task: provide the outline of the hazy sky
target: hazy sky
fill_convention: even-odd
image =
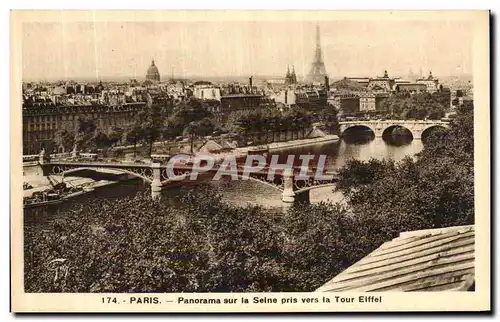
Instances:
[[[139,22],[24,23],[23,28],[23,79],[40,79],[94,77],[131,77],[143,78],[153,57],[163,78],[169,78],[173,69],[175,76],[210,76],[285,75],[287,64],[294,65],[299,77],[308,74],[314,54],[316,21],[271,22],[267,21],[243,22],[222,21],[222,22]],[[382,75],[385,68],[392,75],[406,75],[410,68],[417,73],[421,67],[426,75],[431,68],[435,75],[445,76],[472,73],[472,27],[467,22],[453,21],[424,21],[420,22],[396,21],[379,22],[371,21],[320,21],[321,41],[326,69],[331,78],[347,76],[367,76]]]

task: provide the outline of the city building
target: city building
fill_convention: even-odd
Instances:
[[[221,91],[220,87],[214,85],[210,82],[204,81],[198,81],[193,84],[193,96],[201,101],[202,106],[208,110],[216,115],[220,115],[221,95]]]
[[[276,79],[268,79],[266,80],[266,84],[268,88],[272,88],[276,86],[278,86],[280,87],[285,85],[286,81],[286,79],[278,78]]]
[[[313,110],[324,107],[328,104],[328,96],[329,92],[328,77],[325,78],[326,83],[324,87],[301,87],[285,88],[278,92],[271,95],[270,97],[277,103],[283,104],[286,108],[297,106],[307,110]]]
[[[355,82],[362,86],[367,87],[368,83],[369,83],[370,79],[369,77],[345,77],[344,79],[346,80]]]
[[[359,113],[360,109],[360,99],[358,95],[349,93],[341,93],[343,94],[338,94],[334,96],[332,100],[332,104],[339,112],[339,116],[353,115]]]
[[[221,120],[225,120],[228,115],[233,112],[247,110],[254,110],[259,109],[262,101],[263,96],[259,94],[255,93],[227,93],[222,96],[221,97],[219,114],[221,114]]]
[[[424,84],[414,83],[400,83],[395,85],[395,91],[398,92],[407,92],[411,94],[426,92],[428,87]]]
[[[22,114],[23,118],[23,154],[37,154],[42,149],[49,151],[65,152],[64,146],[56,146],[55,139],[58,131],[64,129],[75,129],[79,118],[93,119],[99,128],[105,130],[113,126],[125,127],[133,122],[136,118],[138,112],[144,108],[146,102],[126,103],[119,105],[57,105],[51,102],[46,103],[36,103],[28,106],[24,105]]]
[[[439,85],[439,81],[438,79],[433,77],[432,72],[431,70],[429,73],[429,76],[425,78],[420,78],[416,80],[416,83],[420,84],[424,84],[427,88],[427,92],[432,93],[433,93],[439,90],[440,86]]]
[[[213,100],[220,101],[221,99],[221,91],[219,87],[213,85],[212,83],[208,82],[197,82],[192,85],[194,85],[193,96],[198,99],[203,100]]]
[[[369,92],[365,92],[367,93],[363,93],[359,94],[359,111],[362,112],[371,112],[376,111],[376,97],[375,93]]]
[[[148,68],[146,76],[146,80],[150,81],[154,83],[156,82],[160,82],[160,74],[158,69],[156,65],[155,66],[154,58],[151,63],[151,66]]]
[[[106,133],[111,127],[115,126],[123,128],[135,121],[138,113],[149,103],[164,106],[171,103],[172,96],[169,95],[166,85],[157,84],[153,86],[145,87],[134,81],[124,83],[107,82],[105,86],[102,82],[96,83],[78,84],[74,82],[60,82],[24,87],[22,108],[23,124],[23,154],[38,154],[43,147],[47,152],[55,151],[60,152],[66,148],[61,145],[56,145],[56,137],[61,130],[73,131],[76,127],[79,119],[86,119],[93,120],[94,124],[102,131]]]
[[[370,90],[377,92],[391,92],[395,83],[394,79],[389,77],[387,70],[385,70],[383,75],[382,77],[370,78],[368,83],[367,85],[367,89]]]
[[[285,78],[285,85],[293,85],[297,84],[297,79],[294,66],[292,67],[292,71],[291,73],[289,67],[287,67],[287,72]]]

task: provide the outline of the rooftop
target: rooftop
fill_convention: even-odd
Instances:
[[[387,242],[316,290],[320,292],[330,292],[349,291],[353,292],[384,291],[467,291],[474,287],[474,272],[475,250],[474,242],[475,232],[474,225],[406,232],[401,233],[399,237]]]

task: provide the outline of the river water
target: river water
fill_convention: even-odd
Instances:
[[[414,156],[422,150],[423,146],[421,141],[417,140],[395,143],[386,142],[383,138],[359,138],[353,139],[340,139],[339,141],[323,144],[270,152],[271,156],[278,153],[280,162],[284,163],[289,155],[295,155],[297,159],[300,154],[327,155],[326,164],[326,170],[334,170],[340,168],[350,159],[367,160],[372,158],[400,160],[407,156]],[[200,184],[196,183],[167,189],[162,192],[162,200],[177,207],[182,207],[179,199],[189,191],[194,191],[208,188],[220,191],[225,201],[233,204],[242,206],[248,204],[259,205],[265,207],[283,207],[280,190],[252,181],[207,181]],[[109,198],[118,198],[135,194],[141,189],[147,189],[146,185],[139,180],[132,180],[100,188],[90,194],[78,197],[62,204],[45,208],[29,209],[24,213],[32,220],[38,221],[45,217],[51,217],[79,203],[88,203],[95,199],[97,194]],[[310,199],[312,203],[326,201],[343,202],[342,194],[333,191],[331,187],[312,189],[310,193]]]

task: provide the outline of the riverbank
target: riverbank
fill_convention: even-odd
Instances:
[[[302,147],[321,144],[324,144],[338,141],[340,138],[336,135],[327,135],[323,137],[297,140],[282,142],[272,143],[268,145],[270,152],[277,150]]]
[[[66,195],[63,199],[70,199],[77,196],[91,192],[95,189],[98,188],[118,183],[130,179],[129,176],[124,176],[120,173],[116,180],[95,180],[91,178],[79,177],[64,177],[64,181],[62,176],[50,176],[50,180],[44,177],[33,180],[34,179],[28,180],[25,176],[24,181],[32,185],[34,187],[30,189],[23,190],[23,197],[31,197],[33,193],[48,190],[54,188],[49,182],[58,183],[63,182],[69,187],[80,188],[85,189],[73,194]],[[107,170],[110,171],[117,171],[113,170]]]
[[[286,141],[284,142],[277,142],[256,146],[250,146],[239,148],[234,149],[231,153],[237,156],[246,156],[250,152],[257,150],[255,149],[264,150],[267,148],[268,152],[276,151],[284,149],[304,147],[309,146],[321,144],[325,144],[338,141],[339,137],[336,135],[326,135],[321,137],[304,139]]]
[[[249,154],[254,153],[257,151],[264,153],[265,152],[278,152],[282,150],[312,146],[326,144],[339,141],[340,138],[336,135],[325,135],[320,137],[305,139],[293,140],[282,142],[278,142],[260,145],[252,146],[247,146],[233,149],[229,151],[221,152],[198,152],[198,154],[203,155],[207,153],[214,157],[216,163],[222,162],[225,158],[230,157],[234,157],[237,159],[245,158]],[[195,161],[197,158],[196,154],[191,161]]]

